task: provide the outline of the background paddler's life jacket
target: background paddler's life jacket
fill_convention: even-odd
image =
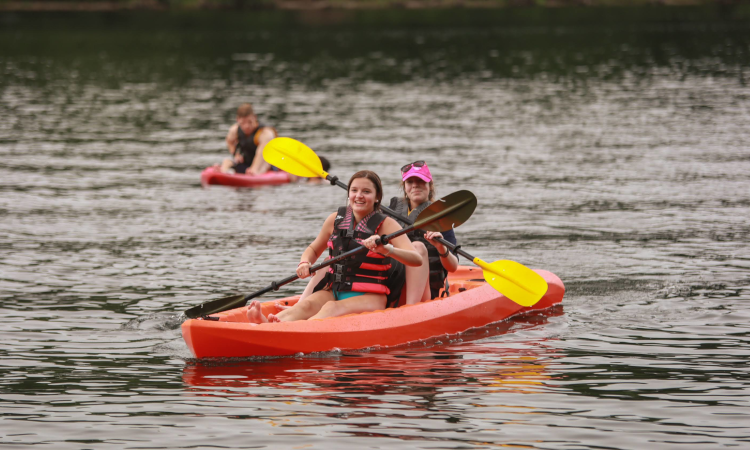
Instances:
[[[431,294],[431,299],[437,297],[441,289],[445,287],[445,282],[448,272],[443,266],[437,249],[424,238],[425,232],[420,229],[414,229],[406,234],[412,242],[418,241],[424,244],[428,252],[429,270],[429,283]],[[402,197],[393,197],[390,202],[389,208],[413,221],[416,219],[419,214],[432,203],[428,201],[423,203],[409,213],[407,200]],[[408,225],[396,218],[395,219],[403,226]]]
[[[326,285],[337,291],[350,291],[383,294],[387,295],[390,291],[386,285],[387,273],[391,266],[391,258],[369,250],[357,254],[329,267],[329,271],[326,275]],[[356,225],[352,210],[348,207],[340,207],[337,212],[337,216],[334,223],[334,230],[328,241],[329,254],[331,258],[361,246],[361,242],[376,233],[386,217],[384,214],[374,211]]]
[[[235,150],[235,155],[238,150],[243,157],[245,165],[250,166],[252,163],[256,153],[258,145],[258,135],[262,129],[267,127],[266,125],[261,124],[246,135],[240,126],[237,127],[237,133],[238,141]],[[275,134],[275,129],[273,129]]]

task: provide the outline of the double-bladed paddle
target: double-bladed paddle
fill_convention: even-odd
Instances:
[[[453,251],[470,260],[482,269],[485,280],[494,288],[511,300],[523,306],[531,306],[538,302],[546,292],[548,287],[545,279],[532,270],[517,262],[506,260],[499,260],[489,264],[478,258],[474,257],[447,241],[439,238],[438,241]],[[315,152],[303,143],[289,137],[281,137],[270,140],[263,150],[263,157],[269,163],[289,173],[303,177],[318,177],[323,178],[347,190],[347,185],[323,170],[321,161]],[[383,211],[407,224],[412,223],[410,219],[388,208],[381,205]]]
[[[460,225],[469,219],[476,207],[477,203],[476,197],[469,191],[462,190],[455,192],[436,201],[418,215],[416,222],[398,231],[380,238],[381,243],[385,245],[390,240],[414,229],[420,229],[428,231],[445,231]],[[227,310],[240,306],[250,300],[280,287],[300,278],[296,275],[273,283],[268,287],[247,295],[235,295],[207,302],[189,309],[184,312],[186,317],[192,319]],[[368,249],[363,245],[354,249],[327,260],[310,268],[311,273],[336,263],[344,259]]]

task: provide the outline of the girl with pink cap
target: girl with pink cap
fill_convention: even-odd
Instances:
[[[442,238],[456,245],[456,238],[452,229],[444,233],[415,230],[407,234],[411,241],[413,246],[423,259],[423,265],[417,266],[405,267],[406,287],[405,304],[415,304],[438,296],[441,288],[445,287],[445,282],[448,272],[454,272],[458,267],[458,258],[447,247],[433,239]],[[409,218],[413,222],[421,211],[428,207],[436,198],[433,178],[427,165],[423,160],[404,165],[401,169],[402,177],[401,187],[404,193],[404,197],[395,197],[391,199],[389,208],[400,214]],[[402,226],[407,225],[397,219]],[[391,291],[399,288],[394,286]]]

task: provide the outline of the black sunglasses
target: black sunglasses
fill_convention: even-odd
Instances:
[[[408,172],[412,167],[422,167],[425,165],[425,161],[421,160],[420,160],[409,164],[407,164],[401,167],[401,172],[404,173]]]

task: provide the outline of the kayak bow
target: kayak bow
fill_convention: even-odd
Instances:
[[[268,185],[276,185],[289,183],[291,181],[289,173],[281,171],[270,171],[259,175],[223,173],[216,167],[207,167],[201,174],[201,184],[205,187],[209,185],[220,185],[236,187],[254,187]]]

